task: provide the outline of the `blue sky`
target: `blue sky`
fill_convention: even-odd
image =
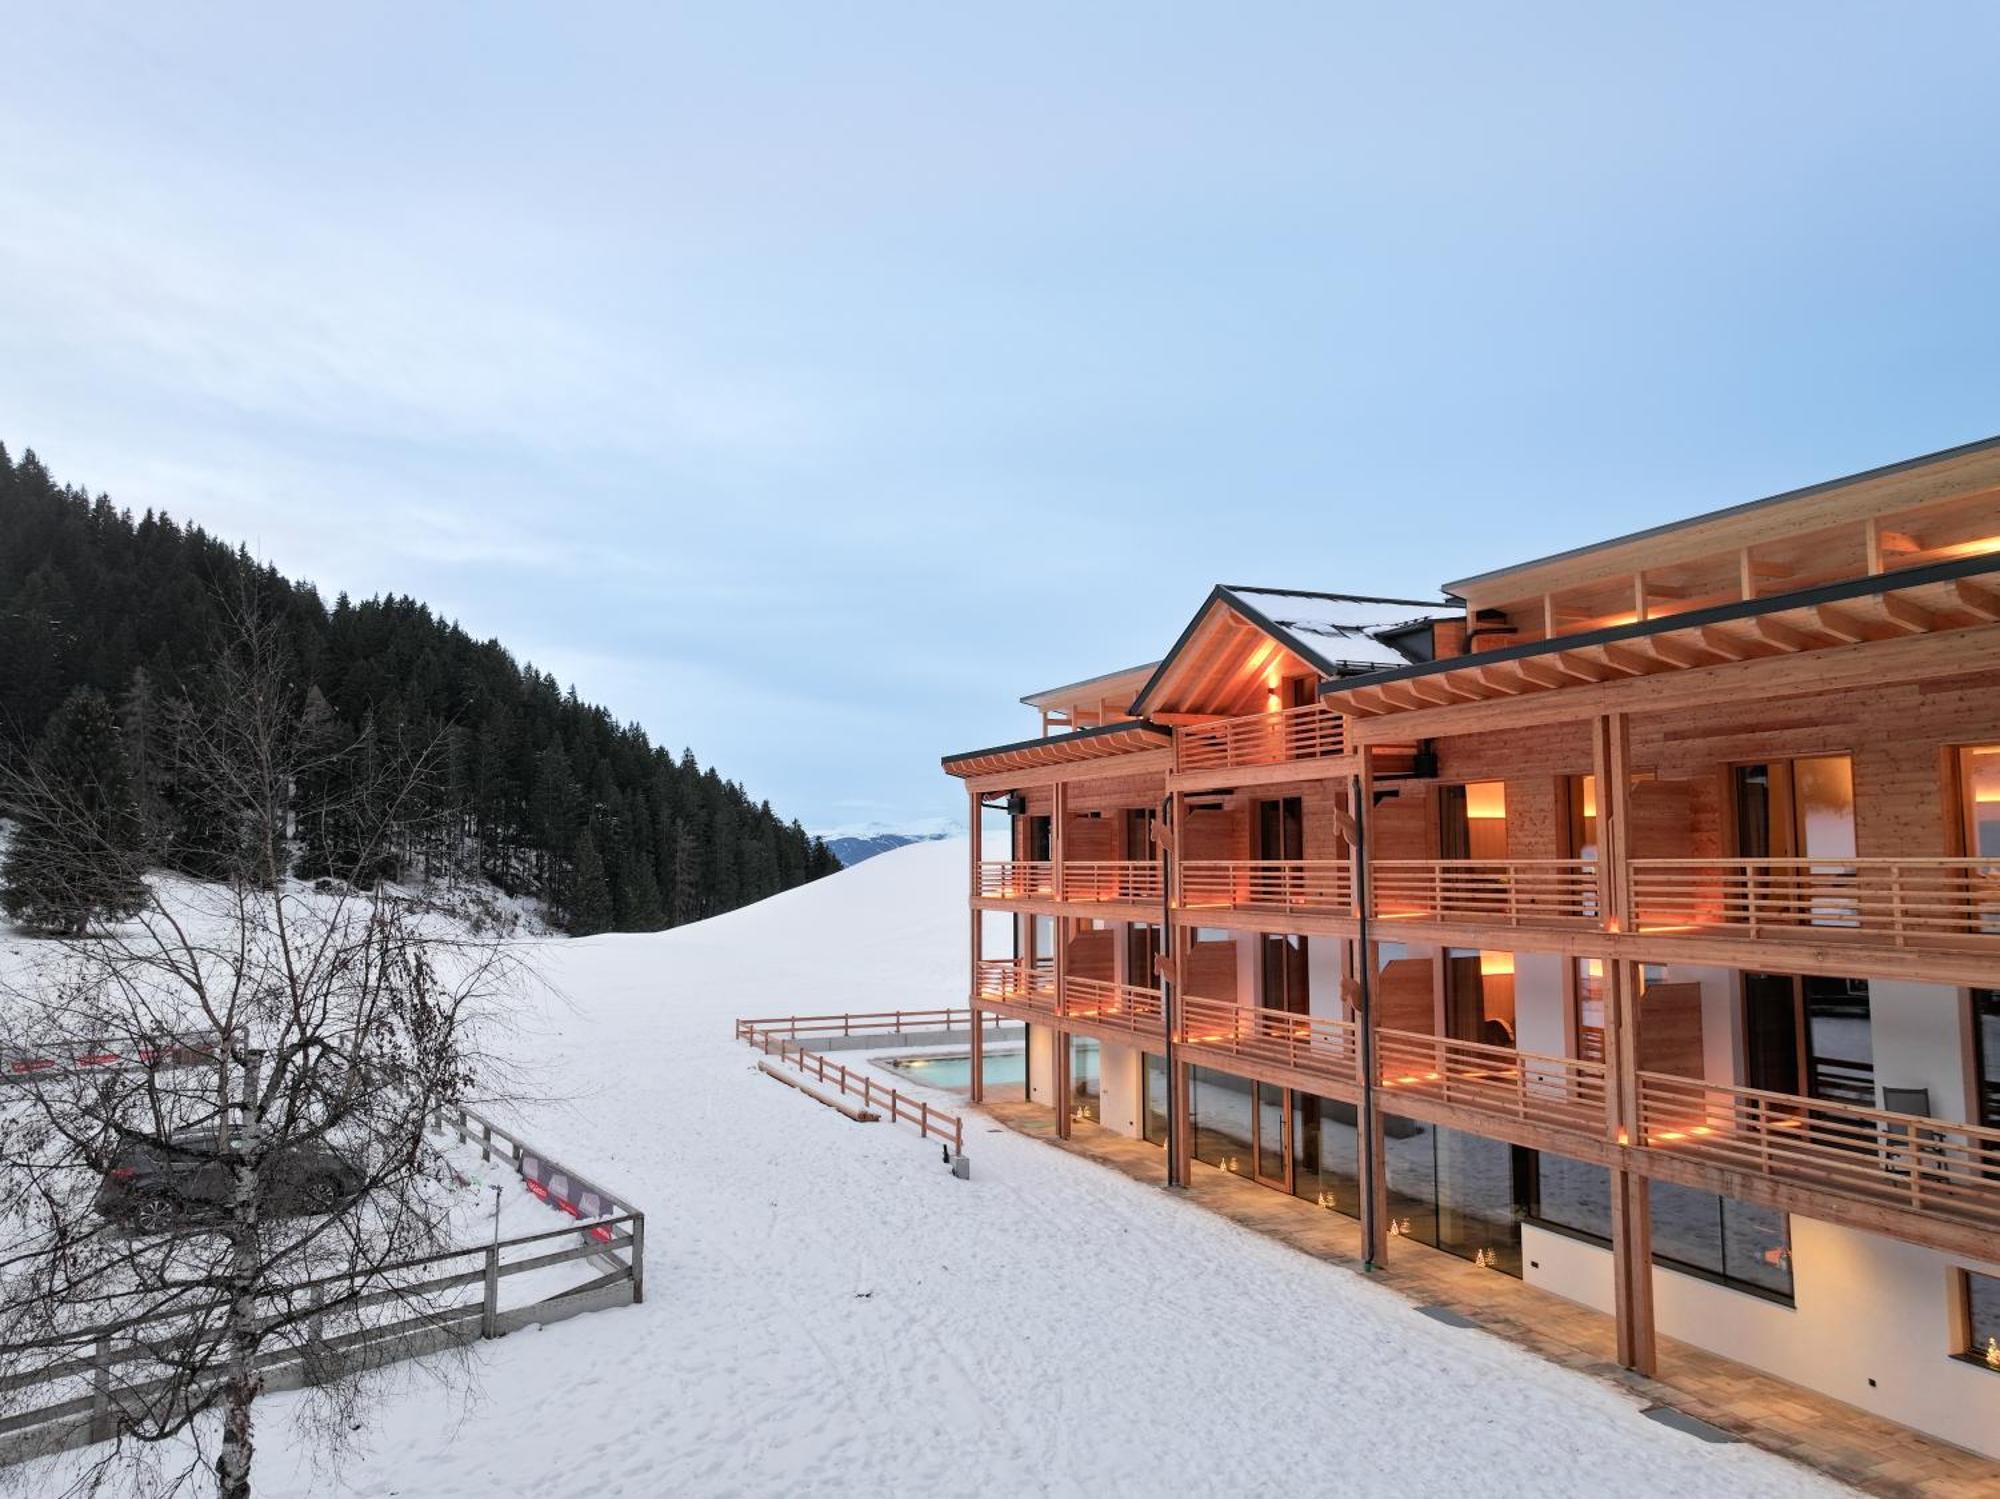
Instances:
[[[10,6],[0,116],[0,441],[35,447],[60,476],[196,520],[333,591],[414,593],[819,826],[959,812],[936,756],[1033,732],[1019,694],[1158,655],[1215,580],[1404,595],[1498,564],[2000,432],[2000,138],[1991,101],[2000,7],[1976,5],[837,6]]]

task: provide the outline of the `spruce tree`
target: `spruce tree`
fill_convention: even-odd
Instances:
[[[71,693],[53,715],[12,792],[19,822],[0,872],[0,909],[31,930],[70,936],[83,936],[94,922],[131,916],[143,903],[141,832],[119,729],[108,698],[94,689],[80,686]]]
[[[610,930],[612,925],[612,900],[603,865],[592,832],[586,827],[577,837],[574,864],[569,877],[569,891],[567,929],[572,935],[585,936]]]

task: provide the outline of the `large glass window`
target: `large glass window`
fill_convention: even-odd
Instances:
[[[1793,1295],[1788,1216],[1781,1211],[1657,1180],[1648,1183],[1654,1264],[1789,1302]],[[1610,1242],[1609,1172],[1601,1167],[1542,1152],[1534,1160],[1535,1181],[1530,1214],[1537,1223],[1606,1245]]]
[[[1978,1081],[1978,1107],[1980,1123],[1988,1127],[2000,1127],[2000,989],[1972,990],[1973,1031]]]
[[[1388,1114],[1383,1120],[1388,1211],[1398,1233],[1514,1275],[1520,1275],[1520,1225],[1533,1187],[1532,1152],[1485,1138]]]
[[[1606,1003],[1606,978],[1603,960],[1595,958],[1578,958],[1574,961],[1574,986],[1576,1054],[1582,1060],[1600,1063],[1605,1061]]]
[[[1963,1273],[1965,1301],[1965,1315],[1969,1336],[1965,1356],[2000,1371],[2000,1278],[1968,1271]]]
[[[1189,1068],[1190,1122],[1196,1160],[1249,1176],[1253,1167],[1252,1105],[1250,1081],[1235,1075],[1201,1067]]]
[[[1168,1136],[1168,1104],[1169,1074],[1164,1058],[1148,1054],[1144,1060],[1144,1103],[1142,1129],[1144,1139],[1151,1143],[1165,1146]]]
[[[1966,746],[1959,754],[1963,818],[1964,851],[1969,858],[2000,859],[2000,745]],[[1989,866],[1973,876],[1973,908],[1978,931],[2000,934],[2000,869]]]
[[[1301,1093],[1294,1095],[1294,1191],[1297,1196],[1351,1216],[1359,1216],[1359,1152],[1355,1105]]]
[[[1101,1117],[1100,1047],[1095,1039],[1072,1036],[1071,1040],[1070,1071],[1071,1098],[1070,1105],[1073,1119],[1099,1122]]]

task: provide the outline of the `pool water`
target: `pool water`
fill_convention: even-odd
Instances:
[[[970,1053],[955,1054],[883,1059],[883,1064],[907,1074],[912,1082],[928,1087],[961,1091],[969,1091],[971,1072]],[[985,1073],[984,1080],[988,1086],[1020,1085],[1024,1082],[1026,1069],[1024,1048],[987,1048],[984,1053]]]

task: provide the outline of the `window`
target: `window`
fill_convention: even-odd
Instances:
[[[1603,959],[1577,957],[1574,961],[1574,988],[1576,1055],[1582,1060],[1599,1063],[1605,1062],[1606,996],[1606,979]]]
[[[1449,950],[1446,956],[1447,1034],[1456,1039],[1506,1047],[1515,1045],[1514,955],[1508,952]]]
[[[1964,1270],[1961,1274],[1963,1302],[1961,1313],[1966,1334],[1959,1356],[2000,1372],[2000,1278]]]
[[[1303,1015],[1309,1011],[1309,981],[1306,936],[1266,933],[1259,936],[1260,987],[1259,1002],[1264,1008]]]
[[[1437,787],[1440,858],[1499,861],[1507,859],[1506,795],[1504,781],[1487,781]]]
[[[1164,1057],[1148,1054],[1144,1060],[1144,1101],[1142,1133],[1147,1142],[1159,1145],[1166,1145],[1168,1132],[1168,1106],[1169,1075]]]
[[[2000,989],[1971,990],[1974,1050],[1978,1084],[1977,1107],[1980,1123],[1988,1127],[2000,1127]]]
[[[1959,751],[1964,853],[1971,858],[2000,859],[2000,744],[1966,747]],[[1975,924],[1978,931],[2000,934],[2000,869],[1989,866],[1973,875]]]
[[[1648,1184],[1654,1264],[1737,1289],[1790,1303],[1793,1291],[1788,1215],[1780,1211],[1654,1179]],[[1610,1241],[1609,1173],[1604,1168],[1541,1152],[1535,1159],[1535,1181],[1530,1216],[1541,1225],[1607,1246]]]

